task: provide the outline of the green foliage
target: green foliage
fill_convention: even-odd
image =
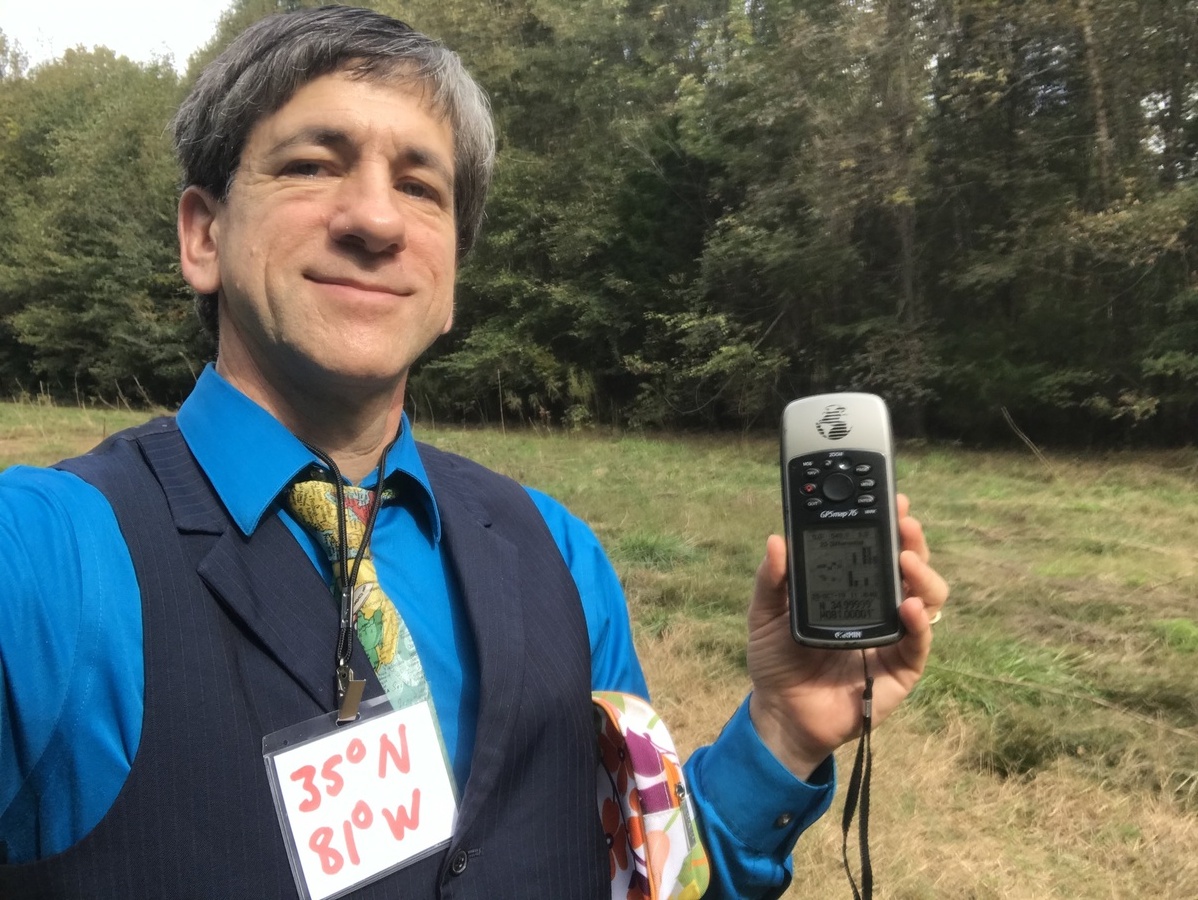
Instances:
[[[481,242],[458,276],[458,323],[412,378],[413,404],[441,419],[741,428],[768,421],[796,394],[847,388],[879,392],[891,402],[900,432],[973,441],[1013,440],[1007,415],[1035,442],[1112,444],[1191,441],[1198,420],[1198,81],[1198,13],[1192,0],[1146,4],[895,0],[873,3],[803,0],[730,4],[713,0],[377,0],[371,4],[441,38],[458,52],[492,97],[500,137],[499,158]],[[0,381],[73,392],[176,400],[211,349],[200,337],[174,262],[174,173],[162,129],[186,85],[240,31],[263,16],[321,0],[234,0],[182,83],[165,66],[138,67],[105,51],[76,53],[30,72],[0,33]]]
[[[1195,319],[1175,301],[1190,289],[1190,266],[1184,261],[1193,244],[1193,184],[1165,163],[1180,126],[1177,85],[1194,82],[1192,63],[1174,53],[1179,36],[1194,29],[1177,18],[1184,2],[1137,8],[1122,4],[1081,3],[1068,7],[963,3],[945,39],[934,82],[935,107],[929,123],[932,194],[927,242],[942,290],[933,313],[941,324],[944,371],[937,417],[981,438],[995,435],[994,413],[1006,405],[1031,434],[1057,440],[1134,439],[1139,435],[1173,438],[1192,423],[1194,390],[1185,378],[1162,377],[1160,361],[1192,346]]]
[[[677,148],[671,111],[680,71],[691,65],[687,48],[696,22],[713,13],[718,4],[699,2],[654,5],[593,0],[574,4],[529,0],[491,8],[481,16],[476,2],[403,3],[402,16],[454,46],[493,97],[501,146],[483,241],[461,276],[457,334],[435,351],[430,368],[437,372],[442,357],[477,358],[470,336],[474,329],[510,331],[523,345],[535,344],[553,359],[558,376],[529,386],[519,405],[542,411],[552,420],[578,421],[581,412],[599,421],[624,419],[641,380],[628,372],[623,361],[643,348],[645,313],[678,311],[686,305],[678,286],[691,279],[702,247],[705,167]],[[467,405],[451,387],[446,412],[495,419],[495,402],[479,398]],[[584,404],[565,386],[585,383],[590,399]]]
[[[544,422],[550,405],[565,393],[567,372],[554,356],[536,343],[506,330],[483,324],[471,331],[456,352],[438,359],[422,367],[412,382],[411,391],[417,410],[423,405],[450,406],[459,416],[470,417],[475,411],[498,407],[531,422]]]
[[[163,129],[180,94],[175,72],[163,64],[141,67],[102,49],[91,53],[68,51],[61,61],[36,68],[29,77],[0,83],[0,112],[6,125],[0,149],[5,185],[0,202],[0,340],[6,347],[0,378],[16,384],[42,383],[57,393],[133,397],[139,402],[177,402],[189,388],[204,350],[187,291],[179,278],[174,227],[175,167]]]
[[[658,426],[680,421],[701,421],[717,424],[754,421],[764,412],[773,396],[772,388],[785,362],[779,352],[761,349],[761,341],[752,330],[739,325],[725,314],[712,312],[688,312],[671,315],[646,314],[647,336],[644,353],[628,357],[624,363],[632,373],[643,376],[640,395],[628,418],[634,426]]]
[[[0,28],[0,81],[21,77],[27,67],[27,59],[21,51],[8,38]]]

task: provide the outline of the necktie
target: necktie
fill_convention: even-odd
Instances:
[[[346,560],[340,559],[337,491],[334,485],[326,481],[299,481],[289,490],[288,503],[293,515],[317,540],[328,556],[339,584],[344,584],[354,567],[354,560],[361,555],[352,595],[353,610],[358,637],[394,708],[403,708],[423,700],[431,700],[427,681],[410,632],[392,601],[381,589],[368,546],[363,550],[362,545],[372,492],[360,487],[344,486],[346,537]]]

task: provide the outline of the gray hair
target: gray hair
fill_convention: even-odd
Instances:
[[[260,121],[283,107],[302,86],[324,75],[344,71],[353,77],[384,81],[408,79],[425,87],[432,109],[446,118],[453,130],[455,160],[454,201],[458,259],[466,255],[478,236],[495,156],[495,137],[488,99],[451,50],[400,21],[368,9],[342,6],[329,6],[271,15],[250,26],[204,69],[171,123],[175,150],[183,172],[183,185],[202,187],[220,201],[225,201],[250,133]],[[200,317],[211,333],[216,334],[216,295],[200,295]]]

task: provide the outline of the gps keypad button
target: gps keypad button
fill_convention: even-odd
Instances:
[[[856,487],[852,479],[847,474],[835,473],[828,476],[823,483],[823,496],[833,502],[840,502],[854,495]]]

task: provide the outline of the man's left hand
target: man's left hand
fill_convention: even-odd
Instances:
[[[754,595],[749,612],[748,668],[753,685],[749,712],[758,734],[778,759],[798,778],[805,779],[837,748],[856,737],[861,730],[864,677],[861,654],[838,649],[819,649],[798,645],[792,637],[788,604],[786,544],[775,534],[768,539],[765,556],[757,572]],[[920,523],[909,515],[909,499],[901,494],[897,496],[901,547],[900,563],[905,598],[898,612],[906,632],[897,643],[864,651],[869,673],[874,677],[872,713],[875,726],[885,719],[912,690],[922,673],[930,651],[932,632],[929,620],[939,612],[948,598],[948,584],[929,564],[929,551]]]

